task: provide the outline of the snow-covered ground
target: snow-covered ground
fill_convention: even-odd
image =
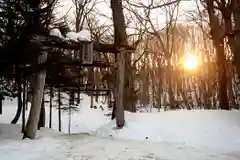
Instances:
[[[197,110],[193,111],[185,110],[180,110],[178,111],[172,111],[156,113],[130,113],[126,112],[126,126],[121,130],[114,130],[115,122],[113,121],[103,126],[92,133],[101,136],[111,136],[115,138],[129,140],[127,139],[138,140],[142,140],[146,141],[171,143],[180,144],[196,147],[200,146],[212,148],[220,150],[229,151],[237,149],[240,151],[240,111],[217,111]]]
[[[12,160],[16,159],[21,160],[43,160],[41,159],[50,160],[131,160],[189,160],[187,159],[196,160],[238,160],[240,155],[239,152],[232,152],[228,153],[214,152],[210,150],[196,148],[178,145],[174,145],[165,143],[155,143],[135,141],[117,140],[112,139],[108,138],[101,138],[80,134],[74,135],[56,135],[53,137],[46,137],[33,141],[27,140],[21,141],[23,140],[9,140],[1,141],[0,150],[0,158],[4,160]]]
[[[110,112],[109,111],[105,104],[99,104],[95,103],[93,104],[97,106],[97,109],[94,109],[90,108],[90,97],[82,93],[81,98],[80,105],[77,109],[78,111],[71,110],[71,133],[87,133],[95,130],[105,124],[109,123],[110,119],[106,116],[103,115]],[[15,98],[13,101],[8,100],[4,101],[3,106],[4,104],[3,111],[3,115],[0,115],[0,122],[9,123],[10,123],[14,116],[17,109],[17,102]],[[68,133],[69,113],[67,109],[66,111],[62,111],[61,114],[62,132],[67,133]],[[58,113],[56,101],[53,101],[53,105],[52,122],[52,129],[57,130],[58,130]],[[49,110],[48,103],[46,103],[46,127],[50,126],[49,125]],[[30,109],[26,110],[26,119],[27,119]],[[22,118],[21,116],[17,124],[21,124],[21,120]],[[46,96],[45,101],[49,100],[49,97]],[[104,108],[103,112],[100,106],[100,105],[104,107]],[[58,100],[56,96],[54,100]],[[28,108],[30,108],[30,104],[28,105],[29,107]],[[64,101],[63,99],[63,103],[65,103]],[[62,106],[65,107],[67,106]]]
[[[155,113],[130,113],[126,112],[126,126],[120,130],[115,130],[115,121],[111,121],[104,114],[109,112],[106,106],[103,111],[98,107],[98,109],[91,109],[89,105],[90,100],[88,96],[84,95],[79,111],[73,113],[71,124],[71,132],[76,134],[66,134],[68,131],[68,112],[63,113],[62,118],[63,133],[57,132],[58,121],[57,120],[57,109],[53,113],[53,129],[43,128],[38,133],[37,140],[21,140],[21,136],[20,132],[21,128],[20,124],[13,125],[9,124],[15,113],[13,113],[16,109],[16,102],[4,101],[3,115],[0,115],[0,159],[7,160],[17,159],[22,160],[38,160],[42,159],[71,160],[90,159],[103,160],[112,159],[116,160],[135,159],[147,160],[151,159],[160,160],[185,160],[189,159],[194,160],[236,160],[240,159],[240,111],[184,111],[186,110]],[[48,106],[46,108],[47,123],[48,125]]]

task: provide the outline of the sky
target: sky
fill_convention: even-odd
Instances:
[[[188,12],[197,11],[196,3],[195,0],[185,0],[180,2],[179,13],[180,17],[178,18],[178,22],[185,22],[189,20],[189,18],[186,13]],[[60,7],[57,7],[56,12],[58,12],[60,17],[64,16],[68,11],[68,17],[70,21],[74,21],[74,6],[72,2],[72,0],[59,0]],[[151,18],[153,19],[157,25],[164,27],[166,23],[166,12],[162,10],[158,9],[158,10],[153,11]],[[100,14],[105,15],[106,15],[109,17],[111,17],[111,9],[109,8],[110,2],[110,0],[99,0],[97,1],[102,1],[96,5],[97,10]],[[103,17],[101,17],[101,21],[99,23],[105,24],[106,23],[110,20]],[[147,2],[148,4],[148,0],[137,0],[138,1],[141,1],[146,4]],[[131,0],[132,3],[136,2],[137,1],[136,0]],[[161,2],[160,0],[156,0],[156,2]],[[101,2],[104,1],[106,2]],[[111,23],[113,22],[108,22]]]
[[[59,12],[61,16],[67,15],[65,14],[68,12],[69,12],[68,16],[70,17],[68,18],[74,18],[74,7],[75,7],[72,2],[72,0],[59,0],[59,4],[62,5],[56,8],[57,12]],[[111,10],[106,3],[107,2],[99,2],[96,6],[96,7],[101,13],[102,14],[107,15],[111,15]],[[96,0],[99,1],[104,1],[102,0]]]

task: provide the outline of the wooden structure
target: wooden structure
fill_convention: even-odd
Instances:
[[[105,85],[96,86],[96,84],[94,84],[94,77],[90,77],[95,73],[90,73],[90,71],[94,72],[94,68],[102,68],[113,67],[113,65],[107,64],[102,60],[100,55],[101,53],[93,50],[93,42],[82,41],[78,43],[80,46],[78,51],[74,50],[73,52],[73,56],[72,57],[71,52],[66,54],[60,61],[54,64],[47,65],[49,70],[53,69],[51,70],[54,71],[50,73],[51,77],[47,77],[46,85],[51,86],[58,88],[62,88],[64,91],[75,92],[91,92],[95,95],[106,95],[110,94],[111,89],[104,87],[99,87]],[[54,73],[55,71],[55,77],[54,75],[53,77]]]
[[[44,48],[44,50],[48,52],[48,61],[42,65],[39,65],[34,68],[34,66],[31,67],[32,70],[36,70],[46,68],[47,70],[47,74],[45,88],[47,88],[52,92],[53,88],[57,89],[58,95],[58,105],[59,113],[58,111],[59,123],[59,131],[61,131],[61,92],[66,92],[70,95],[69,106],[71,106],[75,102],[79,104],[80,102],[80,92],[83,92],[87,94],[92,97],[95,96],[105,96],[109,98],[111,94],[113,88],[107,88],[104,83],[96,85],[93,76],[96,68],[107,68],[114,67],[114,65],[108,63],[101,58],[101,49],[99,53],[98,44],[91,42],[86,41],[74,42],[67,42],[56,37],[51,36],[47,38],[45,37],[38,38],[38,42],[40,48]],[[42,107],[39,124],[45,124],[42,122],[45,118],[44,103]],[[53,98],[50,92],[50,121],[49,126],[51,129],[52,102]],[[26,105],[26,99],[24,98],[23,104],[24,109]],[[109,106],[113,107],[112,104],[116,104],[109,100]],[[78,97],[76,99],[74,94],[77,93]],[[25,118],[21,121],[25,124]],[[25,114],[25,109],[23,110],[23,114]],[[80,46],[77,49],[76,46]],[[25,72],[28,72],[27,68]],[[92,104],[91,102],[91,107],[93,107]],[[28,71],[31,72],[31,70]]]

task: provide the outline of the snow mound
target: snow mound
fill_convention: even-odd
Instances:
[[[112,121],[108,124],[102,127],[91,133],[91,134],[100,136],[117,138],[122,139],[145,140],[158,142],[165,143],[175,143],[193,146],[198,146],[209,147],[213,148],[233,150],[237,149],[240,150],[240,111],[221,111],[201,110],[189,111],[183,110],[181,111],[174,111],[155,113],[131,113],[125,112],[126,120],[126,125],[123,129],[119,130],[114,129],[115,125],[115,121]]]
[[[89,31],[85,29],[84,29],[79,32],[78,33],[74,32],[69,32],[66,34],[66,38],[70,40],[77,41],[91,41],[91,35],[90,31]]]
[[[91,41],[91,34],[89,30],[85,29],[83,29],[79,32],[76,32],[78,33],[72,31],[67,33],[65,38],[64,36],[63,38],[63,36],[59,29],[58,28],[55,28],[51,29],[49,34],[53,36],[59,37],[59,38],[67,40],[71,40],[76,42],[81,41]]]
[[[59,37],[60,38],[64,38],[61,33],[59,29],[55,28],[53,28],[52,30],[51,28],[50,35]]]

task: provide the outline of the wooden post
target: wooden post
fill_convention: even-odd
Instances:
[[[70,97],[69,102],[69,116],[68,127],[68,131],[69,135],[71,131],[71,110],[72,102],[71,104],[72,100],[72,97]],[[74,103],[74,98],[73,101]],[[71,93],[70,92],[70,94],[71,94]]]
[[[77,104],[80,105],[80,87],[83,83],[83,75],[81,75],[82,73],[82,68],[79,69],[80,72],[79,83],[77,95]]]
[[[77,102],[76,103],[80,105],[80,87],[78,87],[77,98]]]
[[[58,120],[59,124],[58,127],[59,132],[61,132],[61,95],[59,94],[61,94],[60,90],[60,86],[59,84],[58,93]]]
[[[111,106],[111,91],[108,91],[108,96],[105,98],[107,98],[108,108],[112,107]]]
[[[122,128],[125,124],[124,113],[123,99],[124,85],[124,79],[125,65],[124,52],[121,52],[117,54],[117,66],[116,85],[117,83],[116,88],[116,124],[118,128]]]
[[[49,110],[50,108],[49,115],[49,128],[52,128],[52,106],[53,92],[53,88],[54,87],[50,86],[50,106]]]

